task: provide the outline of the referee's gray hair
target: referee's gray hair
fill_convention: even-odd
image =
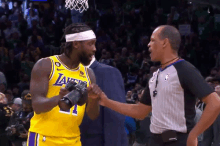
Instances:
[[[161,25],[163,26],[158,26],[162,28],[160,33],[159,34],[159,38],[162,39],[168,38],[168,39],[173,50],[178,51],[181,43],[181,36],[178,30],[178,29],[175,28],[175,27],[168,25]]]

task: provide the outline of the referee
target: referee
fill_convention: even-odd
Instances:
[[[152,111],[150,130],[152,134],[150,141],[150,146],[197,146],[198,141],[197,137],[207,129],[215,120],[220,111],[220,98],[214,91],[205,81],[197,69],[190,63],[178,57],[178,51],[181,41],[181,37],[179,32],[174,26],[164,25],[155,29],[151,37],[150,43],[148,44],[150,53],[151,60],[155,62],[158,61],[161,63],[161,67],[156,71],[150,79],[139,104],[127,104],[121,103],[108,99],[105,94],[102,94],[100,100],[100,104],[120,113],[138,119],[143,119]],[[196,112],[195,111],[195,105],[197,97],[198,98],[207,104],[199,122],[195,126],[194,120]]]

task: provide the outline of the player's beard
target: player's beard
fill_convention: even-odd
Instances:
[[[85,52],[82,52],[80,56],[80,62],[85,66],[89,65],[90,64],[90,60],[88,56]]]

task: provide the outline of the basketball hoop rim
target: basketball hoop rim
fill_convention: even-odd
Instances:
[[[85,11],[87,11],[87,10],[89,7],[88,0],[65,0],[65,8],[68,9],[73,10],[73,9],[80,12],[81,13]]]

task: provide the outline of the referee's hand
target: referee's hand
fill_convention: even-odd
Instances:
[[[103,91],[100,95],[99,105],[100,103],[100,105],[105,106],[106,102],[107,102],[108,98],[104,92]]]
[[[190,133],[188,136],[187,142],[187,146],[198,146],[198,141],[197,136],[194,135]]]

